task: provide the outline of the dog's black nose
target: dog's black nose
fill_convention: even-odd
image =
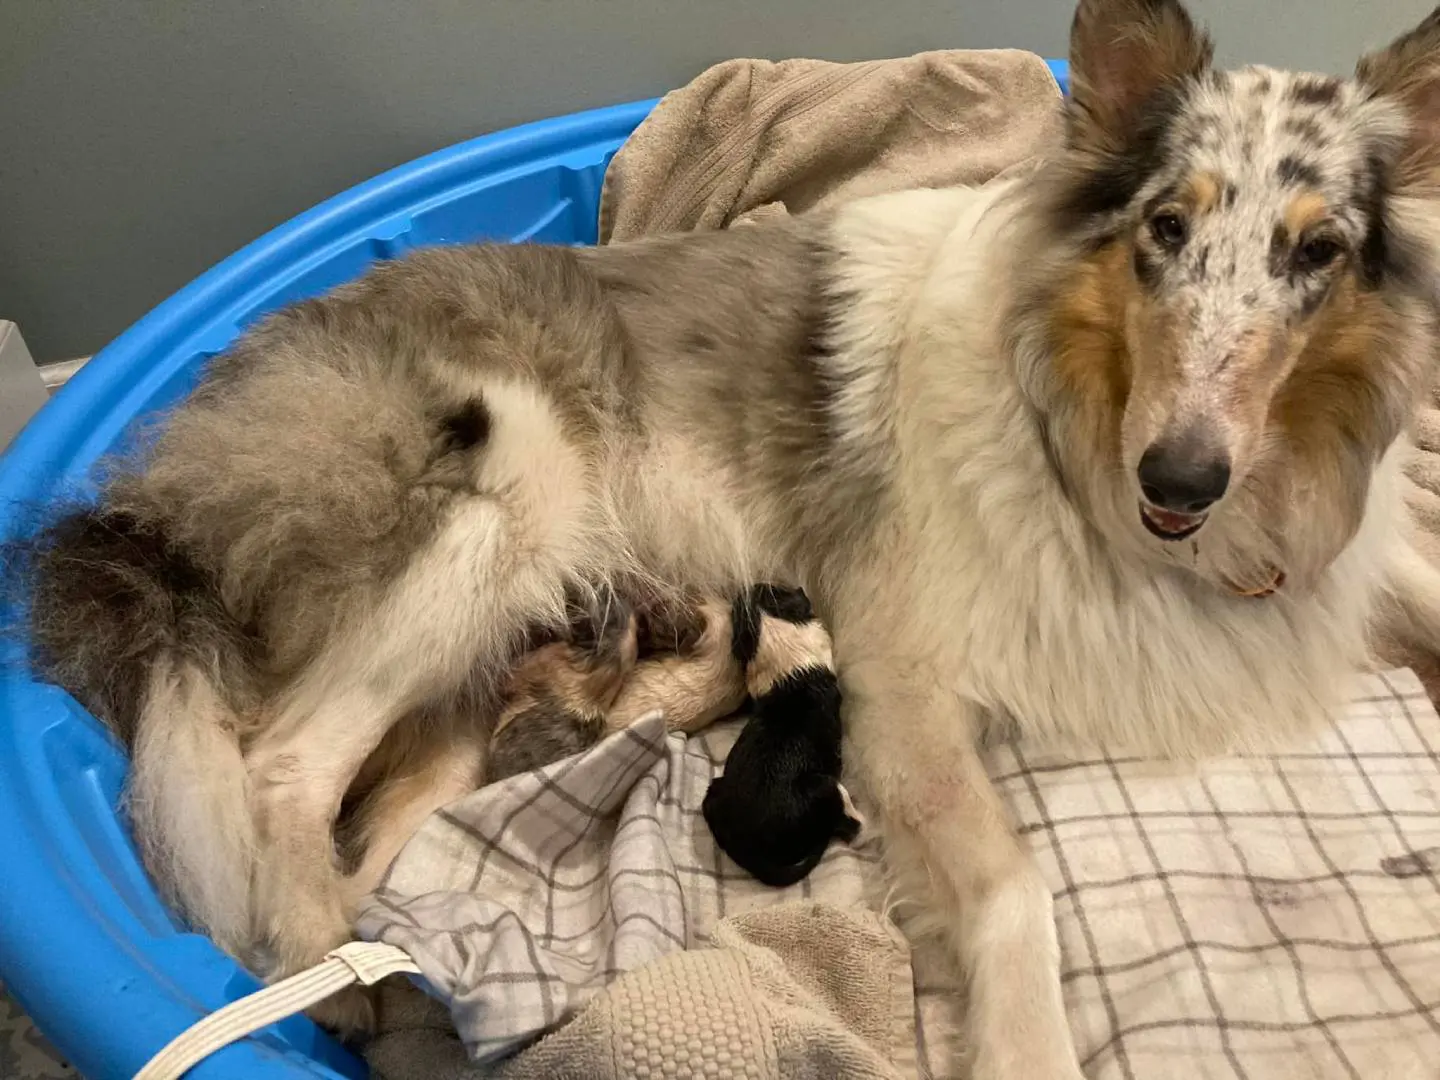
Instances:
[[[1143,454],[1138,467],[1138,474],[1144,498],[1157,508],[1181,514],[1197,514],[1207,509],[1221,498],[1227,490],[1231,474],[1228,456],[1208,440],[1193,434],[1172,440],[1163,440],[1151,445]]]

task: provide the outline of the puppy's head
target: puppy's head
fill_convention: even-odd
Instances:
[[[1099,526],[1154,555],[1199,565],[1252,586],[1283,570],[1293,578],[1314,578],[1353,535],[1365,510],[1372,471],[1407,424],[1435,343],[1434,240],[1430,223],[1440,191],[1440,13],[1360,64],[1350,80],[1256,68],[1226,73],[1211,69],[1211,44],[1177,0],[1081,0],[1072,29],[1072,92],[1066,153],[1047,173],[1051,196],[1043,228],[1059,240],[1040,304],[1048,363],[1035,384],[1058,459],[1091,500]]]

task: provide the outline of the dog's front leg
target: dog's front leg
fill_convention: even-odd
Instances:
[[[846,709],[847,765],[878,812],[889,872],[903,899],[914,901],[918,915],[912,931],[941,933],[948,942],[968,984],[968,1040],[971,1080],[1079,1080],[1081,1075],[1064,1011],[1059,978],[1059,953],[1051,896],[1036,865],[1014,831],[1005,808],[984,769],[975,744],[984,715],[946,689],[938,672],[921,665],[878,662],[845,663],[841,670]]]

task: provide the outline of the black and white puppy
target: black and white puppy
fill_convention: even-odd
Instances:
[[[703,815],[722,851],[767,886],[786,886],[800,881],[814,869],[833,839],[854,840],[863,824],[841,782],[841,696],[832,660],[830,640],[803,592],[759,584],[735,600],[732,610],[732,650],[745,674],[753,712],[729,754],[722,775],[712,781],[702,805]]]

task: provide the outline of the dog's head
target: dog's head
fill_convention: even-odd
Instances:
[[[1270,585],[1280,572],[1313,580],[1353,536],[1365,512],[1373,471],[1407,424],[1435,345],[1435,241],[1429,232],[1440,195],[1440,11],[1385,50],[1363,58],[1351,80],[1254,68],[1226,73],[1211,69],[1211,43],[1176,0],[1081,0],[1073,25],[1067,150],[1051,170],[1045,229],[1061,239],[1061,264],[1047,267],[1043,319],[1050,360],[1042,410],[1059,414],[1056,452],[1085,485],[1102,529],[1154,554],[1195,565],[1242,590]]]

